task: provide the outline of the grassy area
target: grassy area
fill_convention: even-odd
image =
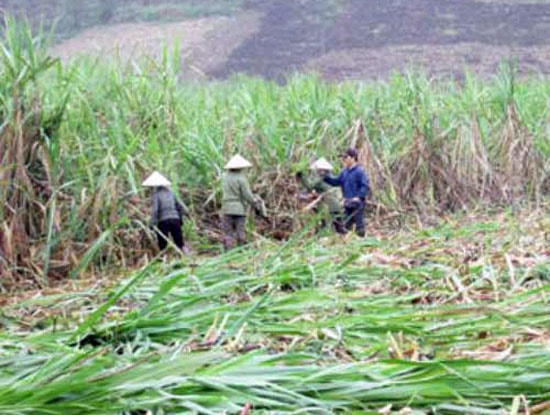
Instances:
[[[2,117],[2,178],[0,220],[4,230],[1,242],[5,275],[3,288],[18,286],[21,274],[25,281],[47,285],[50,278],[76,277],[82,270],[135,265],[152,251],[146,227],[149,197],[140,186],[141,180],[154,169],[161,169],[172,181],[193,212],[193,220],[186,224],[187,237],[201,249],[212,250],[219,239],[218,213],[220,192],[219,182],[225,158],[238,151],[254,163],[250,177],[255,191],[265,199],[272,217],[269,225],[257,223],[262,235],[284,237],[304,226],[296,199],[295,171],[306,169],[310,161],[322,155],[338,165],[337,155],[344,147],[356,146],[370,175],[373,193],[369,211],[374,221],[388,217],[397,222],[411,213],[424,223],[436,215],[490,205],[513,206],[522,203],[540,206],[548,189],[548,80],[539,78],[516,81],[514,69],[506,66],[492,81],[480,81],[470,74],[463,83],[431,81],[420,74],[395,75],[389,82],[330,84],[310,76],[292,76],[284,86],[256,79],[236,78],[224,83],[194,84],[179,80],[180,58],[166,49],[158,62],[150,60],[125,66],[82,60],[65,66],[48,56],[46,50],[25,26],[7,23],[3,45],[0,96]]]
[[[217,257],[168,262],[154,261],[127,276],[118,287],[97,288],[97,281],[87,289],[50,295],[33,295],[4,307],[0,347],[1,361],[0,408],[7,414],[238,413],[249,403],[257,414],[304,413],[375,413],[385,407],[386,413],[467,414],[537,413],[550,400],[548,265],[543,232],[532,224],[544,223],[544,213],[522,212],[516,216],[508,214],[476,217],[450,217],[444,227],[379,234],[362,240],[351,238],[346,245],[332,237],[320,240],[298,237],[283,245],[264,242]],[[527,229],[531,231],[515,234],[515,227]]]

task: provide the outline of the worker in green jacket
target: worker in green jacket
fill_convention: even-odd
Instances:
[[[226,250],[234,247],[236,243],[243,246],[246,242],[245,226],[246,220],[247,205],[251,206],[265,217],[265,209],[260,198],[252,193],[244,170],[252,166],[246,159],[237,154],[225,165],[226,172],[223,178],[222,185],[223,189],[222,210],[222,229],[224,233],[223,243]]]
[[[333,166],[323,157],[311,164],[310,169],[315,172],[317,178],[311,181],[300,172],[295,175],[299,181],[309,193],[306,197],[311,202],[309,206],[316,212],[320,211],[321,206],[325,206],[330,215],[334,231],[340,234],[346,234],[343,222],[343,217],[342,208],[336,190],[323,181],[323,177],[329,172],[333,170]],[[327,227],[324,218],[321,222],[321,228]]]

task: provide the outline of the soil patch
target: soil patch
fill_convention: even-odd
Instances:
[[[493,73],[502,60],[511,57],[521,58],[527,69],[549,73],[550,64],[545,46],[550,44],[550,4],[546,2],[537,4],[509,3],[473,0],[417,0],[413,2],[406,0],[349,0],[340,2],[340,7],[328,9],[319,2],[284,0],[275,1],[257,0],[249,4],[264,14],[259,34],[249,39],[231,54],[223,69],[212,74],[217,77],[225,77],[235,72],[242,72],[274,79],[282,79],[287,73],[307,69],[314,62],[318,70],[330,79],[369,78],[385,77],[394,70],[403,68],[405,62],[420,62],[431,72],[456,75],[463,72],[463,64],[467,64],[478,74]]]
[[[214,17],[169,24],[128,24],[89,30],[79,36],[56,47],[53,52],[64,58],[78,54],[90,54],[98,56],[120,55],[125,59],[158,54],[161,45],[179,39],[186,73],[203,78],[227,78],[237,72],[282,81],[291,72],[315,71],[332,80],[387,78],[392,72],[414,67],[439,76],[451,75],[461,77],[466,66],[481,77],[494,74],[503,60],[517,59],[522,72],[550,73],[550,0],[538,0],[531,2],[503,0],[337,0],[248,0],[245,11],[231,17]]]
[[[438,78],[452,76],[461,80],[467,70],[481,77],[487,77],[497,73],[502,62],[517,62],[520,74],[527,75],[546,73],[550,73],[550,44],[538,47],[521,47],[493,46],[477,43],[463,43],[448,46],[436,45],[419,45],[393,46],[374,49],[359,48],[331,52],[318,58],[313,59],[305,65],[305,70],[316,73],[326,79],[333,80],[340,80],[384,79],[393,73],[401,73],[407,71],[417,71],[428,74],[431,78]]]
[[[88,56],[106,58],[117,58],[124,62],[131,60],[139,60],[145,57],[157,58],[166,44],[170,49],[175,42],[179,42],[183,72],[191,76],[205,77],[207,73],[215,70],[226,61],[230,53],[235,49],[248,37],[258,30],[260,18],[259,13],[251,11],[237,14],[231,17],[212,17],[167,24],[137,23],[129,23],[88,29],[77,36],[61,43],[52,48],[52,53],[65,61],[80,56]]]

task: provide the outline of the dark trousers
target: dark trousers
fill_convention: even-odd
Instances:
[[[332,226],[334,231],[339,234],[345,234],[346,230],[344,224],[344,220],[343,215],[339,212],[332,212],[330,213],[332,220]]]
[[[158,222],[158,228],[157,235],[159,248],[162,252],[166,248],[168,243],[167,238],[169,235],[173,240],[175,245],[181,250],[183,249],[184,242],[181,228],[182,224],[181,220],[177,219],[168,219]]]
[[[240,245],[244,245],[246,242],[246,232],[245,230],[246,216],[238,215],[223,215],[222,220],[222,229],[224,233],[224,237],[223,242],[225,249],[232,249],[235,245],[235,241]]]
[[[355,232],[361,237],[365,236],[365,204],[364,200],[359,202],[347,202],[344,204],[345,216],[344,225],[346,230],[348,231],[352,230],[355,224]]]
[[[347,232],[344,226],[344,216],[340,211],[330,212],[330,217],[332,228],[335,232],[339,234],[343,234],[347,233]],[[322,215],[322,216],[317,225],[315,229],[316,233],[320,232],[327,228],[328,222],[324,214],[320,208],[316,207],[312,211],[318,216]]]

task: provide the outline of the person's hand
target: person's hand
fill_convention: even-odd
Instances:
[[[310,200],[310,195],[311,194],[303,192],[305,193],[300,193],[298,196],[298,200],[302,202],[305,202]]]
[[[255,200],[253,207],[256,215],[260,216],[265,218],[267,216],[264,203],[262,199],[258,196],[257,197],[256,195]]]

